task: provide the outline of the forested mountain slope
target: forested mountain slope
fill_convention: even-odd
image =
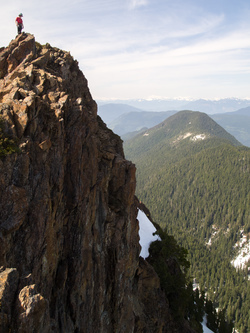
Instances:
[[[189,251],[189,259],[191,263],[190,275],[195,278],[201,289],[207,292],[209,297],[217,306],[226,311],[229,319],[234,320],[239,332],[248,332],[250,328],[249,310],[250,306],[250,293],[247,272],[247,263],[244,269],[237,272],[231,262],[237,252],[236,243],[244,236],[249,237],[250,229],[250,200],[249,185],[250,149],[240,145],[236,139],[229,134],[204,113],[184,111],[176,114],[157,126],[139,135],[124,144],[126,157],[134,162],[137,168],[137,195],[151,210],[152,216]]]
[[[250,147],[250,135],[249,131],[250,127],[250,107],[247,107],[234,112],[233,112],[211,115],[212,119],[213,119],[227,131],[236,137],[242,144],[247,146]]]

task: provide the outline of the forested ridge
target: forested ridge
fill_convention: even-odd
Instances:
[[[207,116],[197,112],[181,112],[147,132],[147,136],[140,135],[124,145],[126,157],[134,162],[137,168],[137,196],[149,207],[153,217],[168,233],[174,235],[180,245],[187,249],[189,253],[188,258],[191,264],[189,271],[190,278],[195,278],[200,287],[213,302],[215,306],[225,310],[228,321],[234,321],[239,332],[246,333],[250,328],[250,283],[247,270],[237,270],[232,266],[231,261],[236,254],[235,245],[242,235],[250,235],[250,190],[249,180],[250,158],[250,149],[240,145],[230,137]],[[196,133],[205,133],[206,139],[195,142],[190,139]],[[186,136],[187,132],[193,135]]]

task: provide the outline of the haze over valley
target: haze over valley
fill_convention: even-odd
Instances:
[[[121,104],[116,101],[108,101],[108,103],[98,102],[99,107],[98,112],[101,117],[114,132],[121,136],[124,141],[136,135],[138,132],[143,131],[156,125],[165,120],[165,119],[181,110],[190,110],[204,112],[208,114],[213,119],[227,131],[238,139],[243,145],[250,146],[250,100],[242,100],[231,98],[233,99],[211,100],[199,100],[190,102],[177,100],[178,101],[160,100],[134,100],[122,101],[128,104]],[[140,106],[145,109],[139,109]]]

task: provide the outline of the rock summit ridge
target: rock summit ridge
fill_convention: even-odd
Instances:
[[[168,303],[160,287],[159,279],[151,266],[139,256],[140,252],[137,215],[137,203],[135,197],[135,166],[124,158],[122,142],[118,136],[108,129],[97,114],[97,107],[89,91],[87,81],[71,54],[48,45],[42,46],[35,42],[34,36],[21,33],[7,48],[0,49],[0,124],[2,133],[16,142],[17,152],[0,156],[0,332],[153,332],[178,332],[170,314]]]

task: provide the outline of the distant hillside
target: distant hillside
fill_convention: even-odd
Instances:
[[[135,162],[139,159],[148,158],[148,164],[152,164],[159,152],[160,151],[165,150],[163,156],[168,155],[171,160],[174,158],[179,159],[181,154],[185,155],[189,155],[189,151],[185,148],[187,147],[193,151],[198,151],[207,147],[216,146],[224,140],[229,142],[234,145],[241,145],[233,136],[228,133],[219,125],[207,115],[200,112],[184,111],[180,111],[156,126],[138,135],[131,141],[125,143],[124,148],[129,159]],[[166,158],[163,158],[162,163],[164,166]],[[202,145],[198,144],[202,141]]]
[[[225,310],[229,319],[234,320],[240,333],[249,333],[249,313],[250,287],[247,274],[250,263],[245,263],[245,269],[237,272],[231,262],[237,254],[239,248],[238,244],[250,233],[250,200],[249,183],[250,149],[239,144],[237,140],[207,115],[199,112],[182,111],[172,116],[157,126],[138,135],[124,144],[126,157],[136,163],[137,173],[137,195],[150,209],[153,217],[189,251],[189,259],[191,263],[190,275],[195,278],[201,289],[208,293],[209,297],[220,308]]]
[[[167,118],[178,111],[142,111],[141,109],[125,104],[111,104],[100,105],[98,111],[99,114],[106,124],[117,134],[121,136],[123,140],[126,140],[133,137],[144,128],[150,128],[160,123]],[[250,106],[232,112],[218,113],[210,116],[229,133],[233,135],[236,139],[244,145],[250,147]],[[200,100],[200,101],[191,102],[187,104],[189,110],[193,109],[197,109],[197,111],[201,111],[205,109],[211,113],[212,111],[216,112],[226,110],[232,110],[248,101],[236,100],[205,101]],[[142,106],[144,106],[148,103],[142,101]],[[161,105],[159,100],[159,105]]]
[[[247,107],[234,112],[225,113],[221,114],[211,115],[212,120],[213,119],[227,131],[237,138],[241,143],[249,147],[250,147],[250,107]]]
[[[220,113],[231,112],[250,106],[250,100],[245,100],[229,98],[228,99],[212,100],[204,100],[202,99],[195,101],[188,102],[184,107],[190,110],[204,112],[208,114],[215,114]]]
[[[132,106],[140,109],[146,111],[163,111],[174,110],[178,111],[187,109],[190,110],[204,112],[210,114],[229,112],[235,111],[246,107],[250,106],[250,100],[233,98],[224,98],[226,99],[214,100],[204,100],[206,99],[192,100],[193,101],[182,99],[149,99],[151,100],[142,99],[106,101],[98,101],[98,105],[101,106],[107,104],[124,104]]]
[[[129,105],[123,104],[116,104],[108,103],[110,104],[100,105],[98,107],[98,113],[99,115],[106,124],[108,124],[118,117],[124,114],[132,112],[141,112],[142,110]]]
[[[140,130],[132,132],[125,133],[124,135],[121,135],[121,139],[124,141],[130,140],[131,139],[141,133],[144,133],[148,128],[145,127]]]
[[[152,112],[143,111],[139,112],[131,112],[123,114],[108,124],[109,128],[110,128],[117,134],[121,136],[127,133],[138,131],[139,131],[143,128],[150,128],[158,124],[169,117],[170,116],[177,112],[176,111],[156,112]]]
[[[143,99],[132,99],[128,100],[118,100],[112,101],[114,100],[104,101],[97,101],[99,107],[105,105],[110,104],[114,104],[118,105],[120,104],[124,104],[146,111],[152,111],[156,112],[172,110],[174,109],[177,110],[181,110],[183,105],[184,105],[188,102],[185,100],[168,100],[162,99],[164,100],[158,99],[147,100]]]
[[[244,115],[250,117],[250,106],[248,107],[242,108],[236,111],[232,112],[231,113],[231,114],[240,115]]]

